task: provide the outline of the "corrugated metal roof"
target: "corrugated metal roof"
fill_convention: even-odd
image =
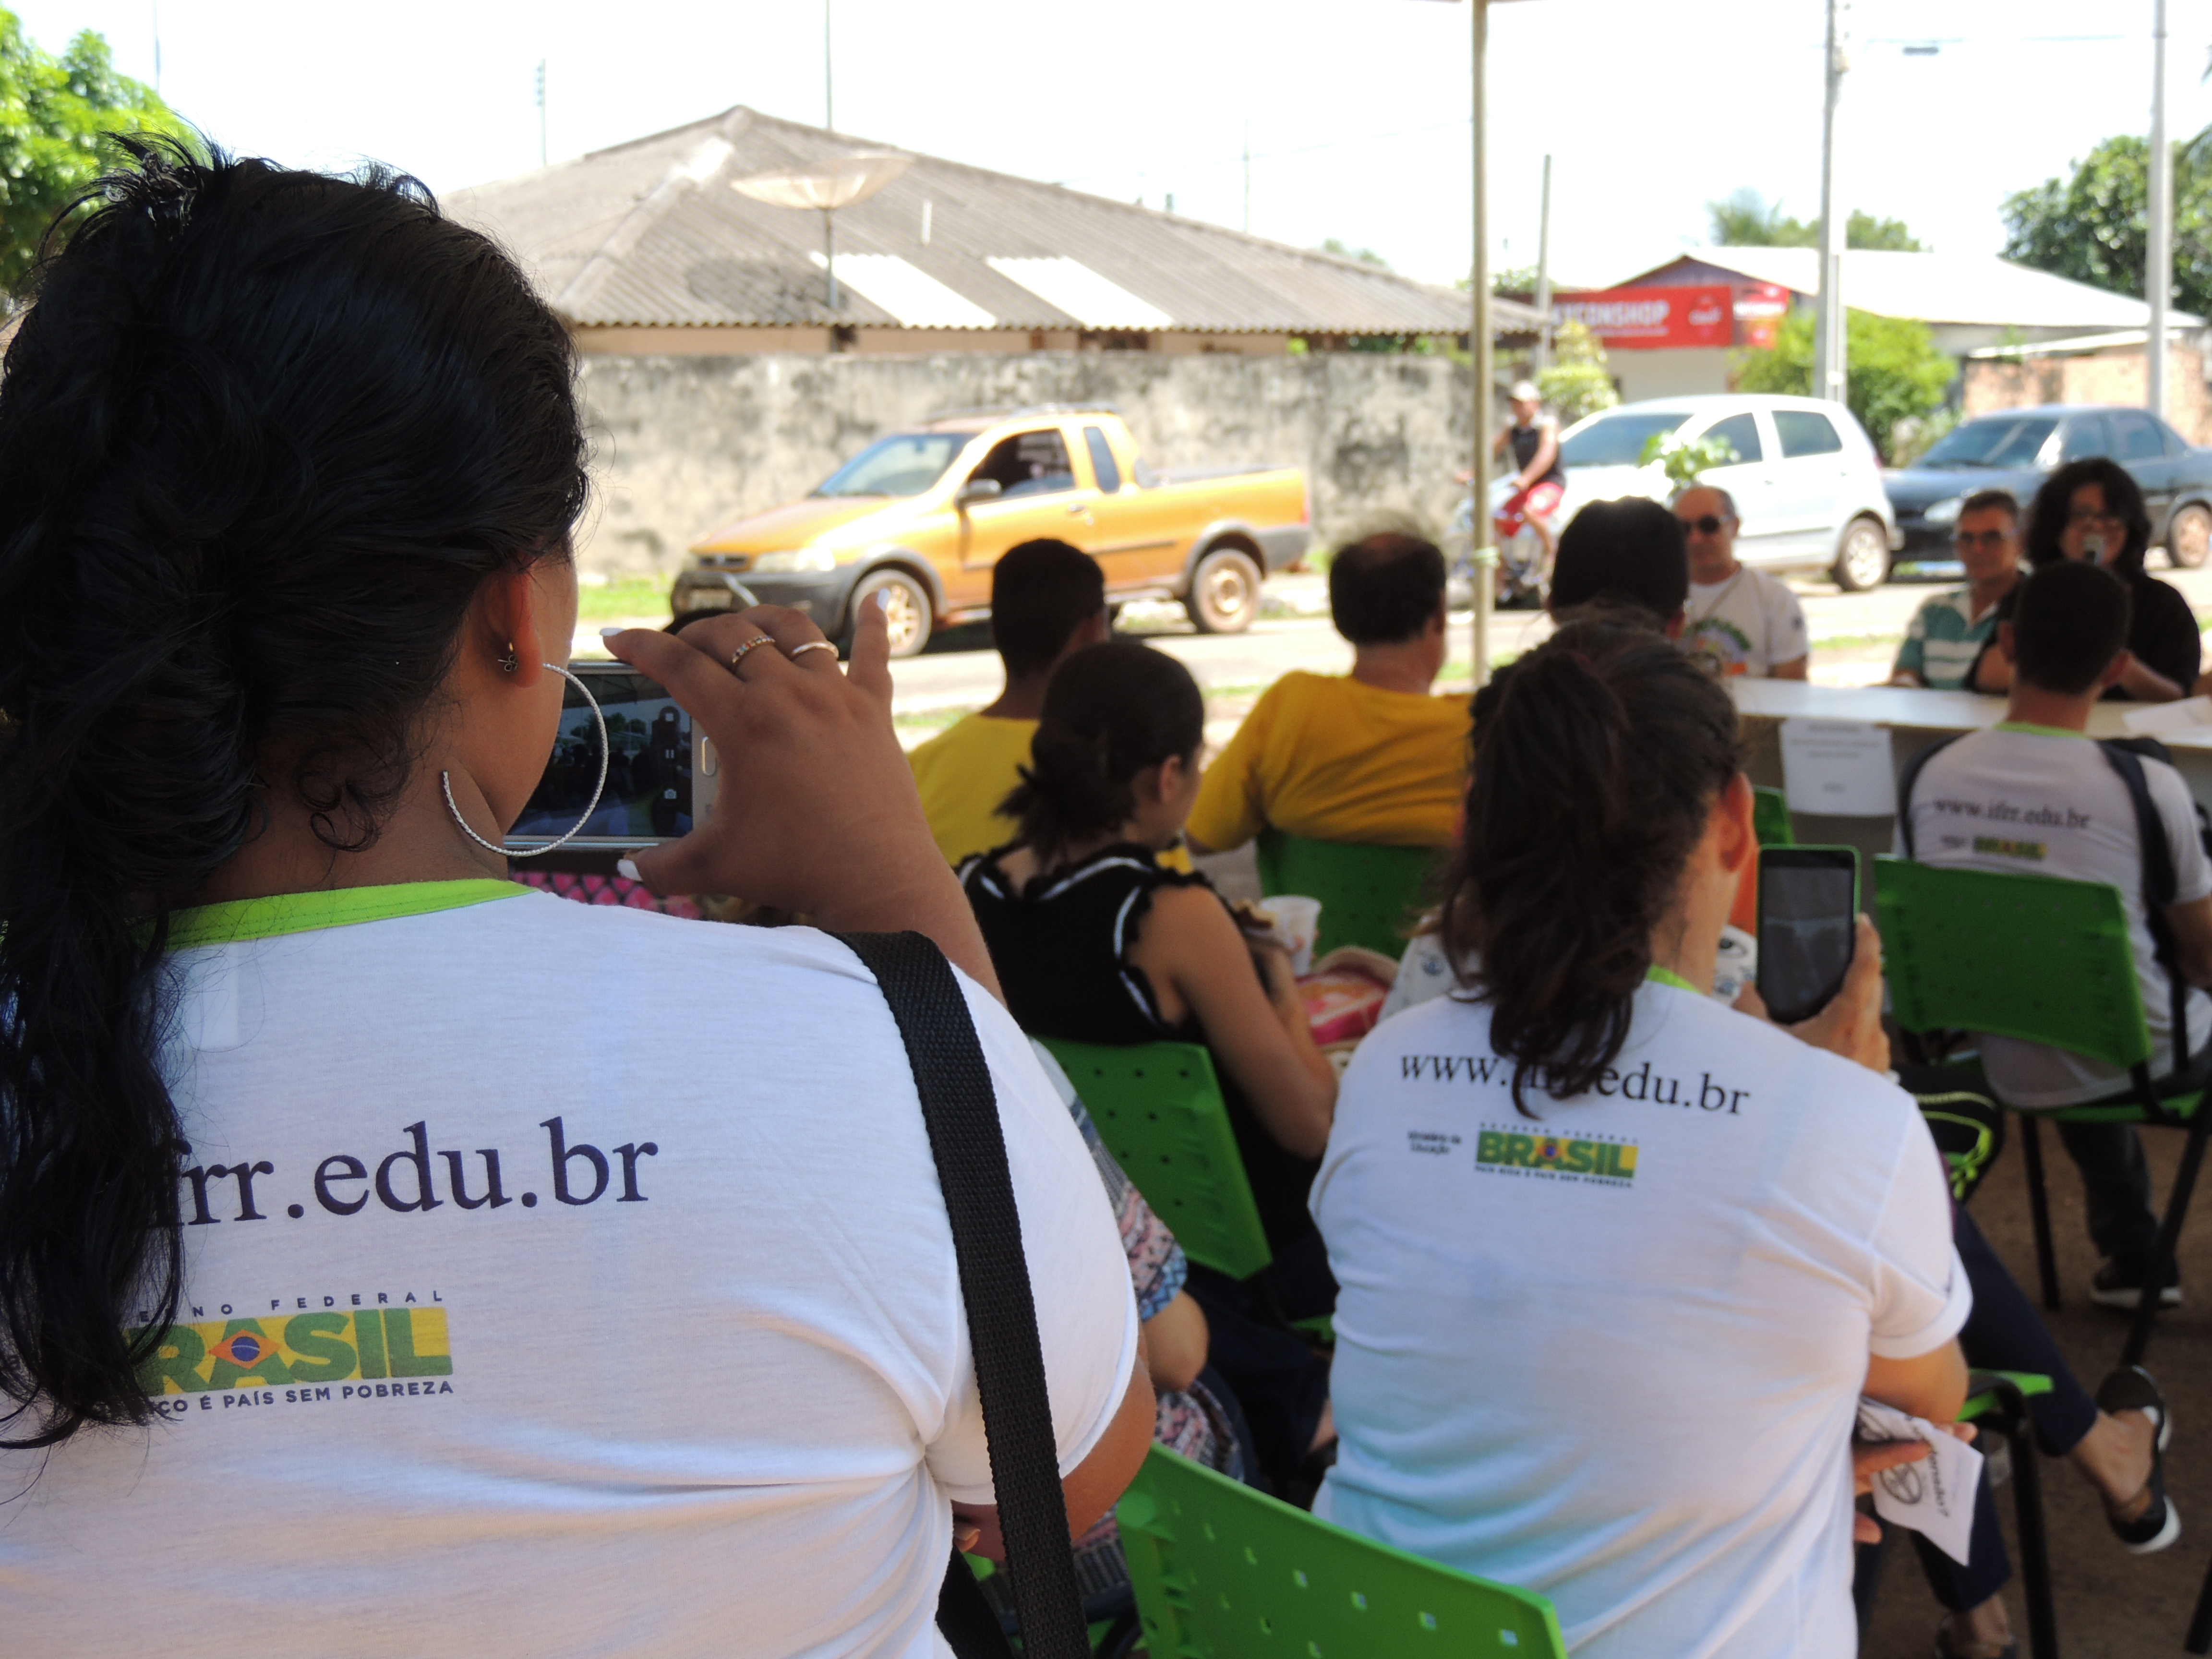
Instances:
[[[878,194],[836,216],[842,308],[830,312],[818,216],[757,202],[728,187],[731,179],[885,147],[738,107],[714,118],[507,180],[453,192],[447,210],[495,235],[525,264],[556,308],[574,325],[752,326],[786,325],[1368,334],[1463,334],[1468,313],[1465,296],[1367,264],[1052,185],[924,155]],[[1533,331],[1538,317],[1531,307],[1499,299],[1493,315],[1500,331]]]
[[[2146,301],[2084,284],[1987,254],[1853,249],[1843,252],[1842,284],[1846,306],[1877,314],[1936,324],[2089,330],[2147,326]],[[1811,247],[1700,247],[1619,285],[1635,287],[1686,259],[1810,295],[1818,289],[1819,251]],[[2199,319],[2173,312],[2175,320],[2193,323]]]

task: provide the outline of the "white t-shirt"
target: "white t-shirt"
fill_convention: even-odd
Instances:
[[[166,1419],[149,1431],[79,1435],[53,1453],[0,1452],[0,1488],[17,1493],[0,1525],[0,1649],[24,1654],[231,1656],[242,1640],[333,1656],[928,1656],[945,1653],[932,1620],[951,1545],[950,1498],[988,1501],[990,1478],[946,1214],[903,1048],[875,981],[843,945],[815,931],[722,926],[570,902],[495,882],[516,897],[188,951],[173,1085],[190,1143],[184,1324],[155,1377]],[[1063,1473],[1088,1454],[1119,1407],[1138,1332],[1127,1267],[1095,1167],[1078,1130],[1003,1007],[963,980],[992,1071],[1029,1259]],[[356,890],[349,902],[428,902],[429,887]],[[260,921],[290,927],[299,906],[269,901]]]
[[[2155,957],[2143,901],[2142,860],[2136,819],[2125,785],[2094,740],[2078,733],[2008,724],[1963,736],[1930,757],[1915,781],[1910,806],[1913,857],[1929,865],[2044,875],[2108,884],[2118,889],[2127,917],[2156,1078],[2171,1072],[2171,987]],[[2062,1049],[1996,1036],[1981,1037],[1983,1067],[1999,1097],[2014,1106],[2051,1108],[2093,1101],[2126,1088],[2126,1073]],[[2142,770],[2174,860],[2177,903],[2204,897],[2212,888],[2191,798],[2178,771],[2164,763],[2146,758]],[[2192,988],[2187,1003],[2191,1054],[2200,1054],[2212,1036],[2212,999]]]
[[[1851,1597],[1850,1439],[1869,1352],[1902,1359],[1929,1352],[1955,1335],[1971,1307],[1940,1159],[1911,1099],[1877,1075],[1702,996],[1651,981],[1638,992],[1628,1043],[1596,1095],[1562,1103],[1531,1091],[1533,1120],[1516,1114],[1508,1063],[1492,1054],[1488,1007],[1439,998],[1380,1025],[1352,1058],[1311,1201],[1339,1285],[1332,1393],[1340,1449],[1315,1512],[1385,1543],[1551,1597],[1577,1659],[1846,1659],[1856,1649]]]
[[[1784,581],[1761,570],[1742,566],[1723,583],[1691,585],[1686,609],[1687,622],[1680,644],[1720,677],[1766,678],[1775,666],[1806,656],[1810,649],[1802,605]]]

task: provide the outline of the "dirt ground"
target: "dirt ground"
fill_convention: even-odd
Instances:
[[[2181,1247],[2185,1305],[2163,1316],[2146,1361],[2173,1408],[2176,1431],[2167,1460],[2169,1491],[2185,1527],[2180,1542],[2159,1556],[2131,1558],[2108,1530],[2095,1490],[2071,1468],[2043,1462],[2045,1500],[2061,1653],[2068,1659],[2142,1659],[2142,1656],[2178,1655],[2212,1547],[2212,1217],[2202,1184]],[[2089,1304],[2085,1291],[2097,1261],[2082,1223],[2080,1188],[2073,1166],[2046,1131],[2043,1139],[2063,1307],[2048,1319],[2071,1365],[2091,1390],[2117,1361],[2125,1334],[2124,1316]],[[1909,1547],[1892,1551],[1861,1650],[1867,1659],[1927,1659],[1941,1612]],[[1972,1204],[1977,1218],[2021,1283],[2033,1290],[2034,1259],[2024,1165],[2015,1133]],[[1996,1492],[2017,1572],[2005,1595],[2023,1656],[2028,1653],[2024,1601],[2019,1583],[2012,1488]],[[2152,1131],[2145,1138],[2161,1204],[2182,1143],[2179,1131]]]

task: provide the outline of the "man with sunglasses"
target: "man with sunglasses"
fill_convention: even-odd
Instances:
[[[1889,684],[1942,690],[1966,689],[1967,678],[1998,624],[2000,605],[2020,580],[2019,504],[2006,490],[1994,488],[1972,494],[1962,503],[1952,540],[1969,586],[1929,598],[1916,612],[1896,659]]]
[[[1680,644],[1719,678],[1747,677],[1806,680],[1809,659],[1808,636],[1802,606],[1794,592],[1778,578],[1741,564],[1733,550],[1739,521],[1733,497],[1718,487],[1697,483],[1676,495],[1673,509],[1686,535],[1691,586]]]

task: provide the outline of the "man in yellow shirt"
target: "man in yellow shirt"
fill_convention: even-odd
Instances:
[[[1054,670],[1073,653],[1106,639],[1110,629],[1102,569],[1091,557],[1063,541],[1037,538],[1011,548],[993,568],[992,640],[1005,665],[1005,686],[1000,699],[910,751],[908,756],[933,836],[949,863],[1006,844],[1018,833],[1017,823],[999,814],[1000,805],[1019,781],[1016,769],[1028,763],[1045,690]]]
[[[1446,659],[1445,562],[1436,546],[1413,536],[1384,532],[1340,551],[1328,573],[1333,620],[1357,653],[1349,677],[1288,672],[1265,693],[1205,775],[1185,835],[1194,854],[1230,850],[1270,827],[1317,841],[1437,848],[1450,843],[1465,790],[1471,721],[1464,698],[1432,696],[1430,690]]]

